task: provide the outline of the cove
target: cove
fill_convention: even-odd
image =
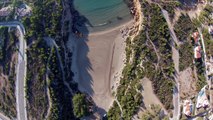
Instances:
[[[74,5],[75,9],[79,12],[79,14],[85,17],[90,23],[90,25],[87,24],[87,26],[90,32],[101,31],[118,26],[132,19],[132,17],[130,14],[129,9],[123,0],[74,0]]]

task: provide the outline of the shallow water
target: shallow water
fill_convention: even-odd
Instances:
[[[117,26],[132,19],[129,10],[127,6],[123,1],[124,0],[74,0],[74,6],[77,11],[83,16],[87,18],[90,23],[91,23],[92,27],[88,25],[87,26],[89,30],[90,31],[94,32],[95,31],[105,30],[106,29]]]

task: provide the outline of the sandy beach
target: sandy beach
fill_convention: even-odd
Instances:
[[[68,46],[73,53],[72,70],[75,74],[74,79],[79,85],[79,89],[92,97],[96,105],[99,109],[100,114],[102,115],[108,110],[114,99],[111,93],[111,89],[115,82],[120,78],[121,72],[124,66],[125,58],[125,37],[124,39],[121,33],[121,30],[128,26],[132,25],[133,20],[114,28],[99,32],[91,33],[87,37],[81,38],[77,38],[74,34],[70,34],[69,39]]]

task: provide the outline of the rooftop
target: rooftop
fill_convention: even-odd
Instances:
[[[201,46],[198,46],[194,48],[194,56],[196,59],[201,58]]]
[[[184,102],[183,109],[183,113],[187,116],[191,116],[193,111],[193,105],[191,101],[192,100],[185,100]]]
[[[199,34],[198,32],[194,32],[192,35],[193,38],[195,43],[198,43],[199,39],[200,39]]]
[[[201,107],[205,108],[209,106],[209,101],[206,94],[206,86],[204,86],[198,94],[196,108],[201,108]]]

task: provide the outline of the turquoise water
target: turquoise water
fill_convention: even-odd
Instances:
[[[89,30],[92,31],[105,30],[105,29],[117,26],[132,19],[129,10],[127,6],[123,1],[124,0],[74,0],[74,6],[77,11],[83,16],[87,18],[93,27],[89,27],[89,25],[87,25]]]

